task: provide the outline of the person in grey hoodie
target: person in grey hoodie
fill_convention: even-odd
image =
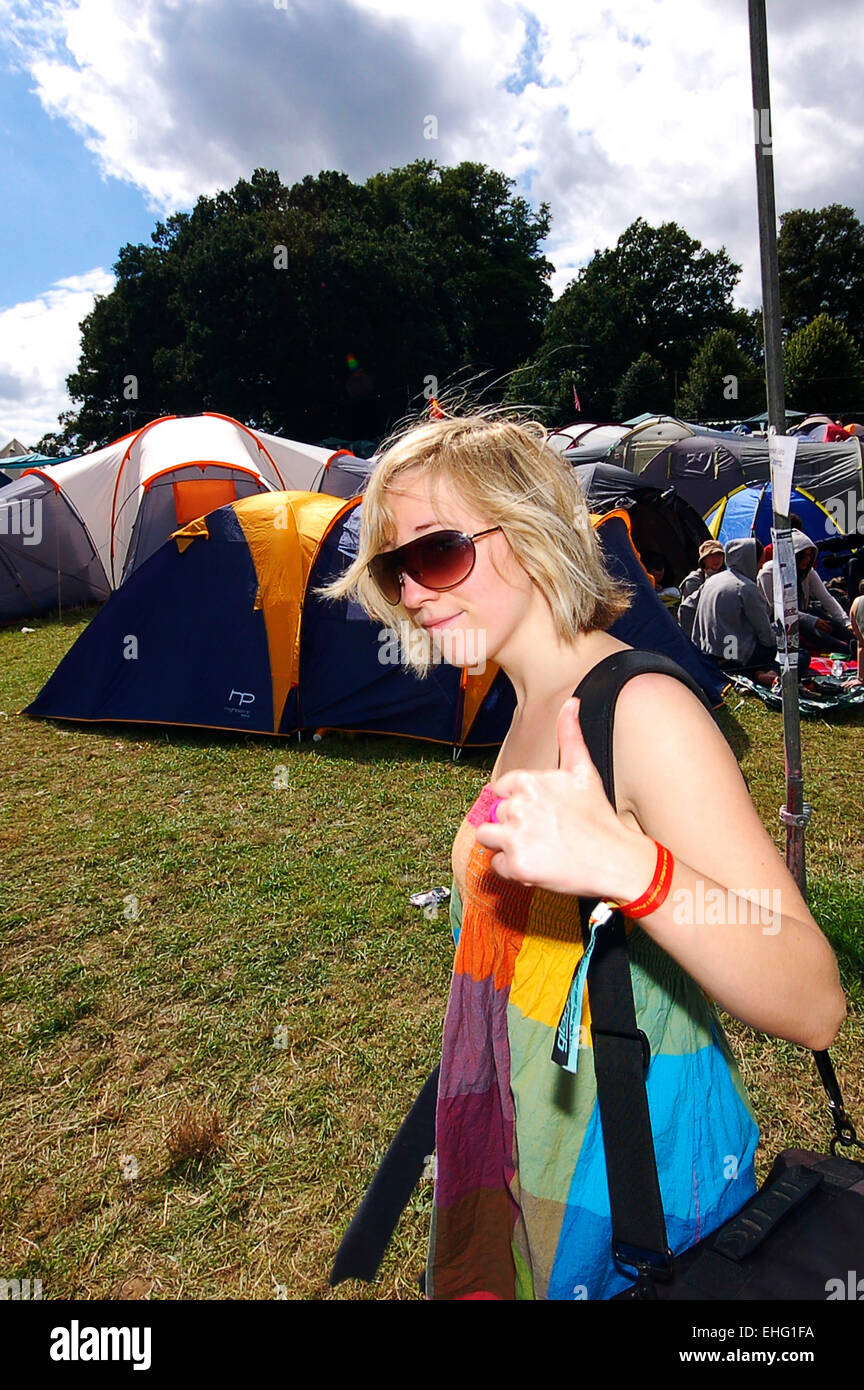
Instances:
[[[731,540],[725,546],[726,569],[707,578],[701,590],[693,626],[692,641],[717,660],[724,669],[755,674],[757,681],[767,684],[777,674],[775,640],[768,603],[755,582],[763,547],[755,537]]]
[[[818,552],[816,545],[803,530],[793,530],[793,544],[798,572],[799,605],[798,620],[800,633],[812,650],[849,652],[852,633],[849,617],[834,596],[830,594],[814,567]],[[773,612],[773,563],[763,564],[757,576],[757,583],[769,606]],[[815,602],[822,611],[821,615],[810,610]]]

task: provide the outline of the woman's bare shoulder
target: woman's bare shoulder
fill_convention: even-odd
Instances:
[[[618,810],[631,812],[644,832],[668,846],[676,856],[720,883],[730,887],[732,877],[742,884],[763,887],[780,883],[795,915],[806,921],[809,915],[774,843],[759,817],[733,751],[714,718],[690,690],[674,678],[653,673],[633,678],[622,692],[616,718],[613,746]]]
[[[666,768],[670,776],[680,777],[685,784],[675,789],[679,792],[717,784],[713,780],[719,776],[723,784],[738,789],[752,808],[749,795],[734,754],[712,714],[687,686],[673,676],[649,671],[634,677],[621,689],[616,708],[614,735],[614,760],[619,802],[648,775],[656,779],[657,770]]]

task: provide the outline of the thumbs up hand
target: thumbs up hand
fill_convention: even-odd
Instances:
[[[578,698],[569,698],[562,707],[557,724],[559,769],[551,772],[510,771],[491,786],[496,796],[502,798],[495,808],[496,819],[476,826],[476,841],[494,853],[490,866],[502,877],[566,894],[610,898],[624,903],[633,900],[651,878],[656,854],[653,842],[640,831],[632,830],[618,815],[606,795],[581,733]]]

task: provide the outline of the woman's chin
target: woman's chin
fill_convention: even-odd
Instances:
[[[453,623],[431,629],[429,633],[435,658],[439,662],[461,668],[468,668],[470,672],[479,673],[484,670],[488,658],[485,628],[462,627],[458,618]]]

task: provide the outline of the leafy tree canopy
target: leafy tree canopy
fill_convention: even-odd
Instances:
[[[782,215],[778,246],[782,316],[785,329],[794,331],[821,315],[826,314],[846,327],[859,345],[864,345],[864,226],[850,207],[834,204],[818,210],[795,210]]]
[[[66,383],[78,409],[67,418],[54,446],[71,440],[103,443],[161,414],[219,411],[263,429],[302,439],[376,437],[460,372],[486,372],[494,382],[537,347],[550,292],[547,281],[552,269],[538,249],[550,226],[547,204],[534,213],[512,190],[514,181],[476,162],[445,169],[426,159],[358,183],[330,170],[286,188],[274,171],[263,170],[155,226],[150,245],[125,245],[118,255],[116,285],[83,322],[80,363]]]
[[[786,392],[797,408],[834,415],[839,412],[860,412],[864,407],[864,361],[849,332],[842,324],[823,313],[792,334],[784,345],[784,360]]]
[[[613,249],[597,252],[549,310],[539,353],[512,381],[507,398],[533,401],[548,407],[556,423],[573,416],[572,387],[575,383],[584,415],[593,419],[610,418],[614,413],[616,389],[627,367],[645,352],[655,358],[672,378],[682,377],[698,344],[714,329],[734,326],[737,317],[730,297],[741,271],[723,249],[711,253],[675,222],[652,227],[640,217],[625,230]]]
[[[765,409],[766,393],[764,374],[740,348],[732,330],[720,329],[706,338],[695,355],[678,401],[679,412],[685,419],[704,422],[740,420]]]
[[[613,404],[613,409],[616,420],[623,421],[645,412],[660,414],[670,413],[673,408],[673,394],[668,374],[659,361],[647,353],[642,353],[627,369],[618,384]]]

